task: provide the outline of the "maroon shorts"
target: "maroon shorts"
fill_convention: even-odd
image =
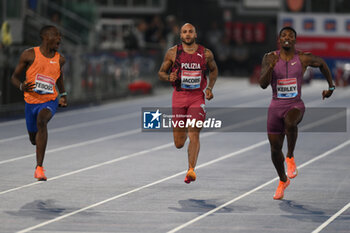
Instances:
[[[268,110],[267,129],[268,134],[278,134],[285,133],[284,121],[285,117],[289,110],[293,109],[295,108],[300,110],[302,114],[303,115],[305,111],[305,106],[302,100],[290,101],[278,100],[274,100],[273,98],[270,105]]]
[[[204,93],[201,91],[178,91],[174,90],[172,100],[172,112],[173,118],[171,119],[175,122],[191,120],[195,119],[197,121],[205,121],[206,114],[205,109],[205,104]]]

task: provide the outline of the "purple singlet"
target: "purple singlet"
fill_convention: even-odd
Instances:
[[[271,103],[269,107],[267,125],[267,130],[269,134],[280,134],[285,132],[284,124],[284,119],[289,110],[296,108],[300,110],[304,115],[305,107],[303,102],[301,99],[301,88],[303,77],[303,72],[302,65],[299,58],[298,51],[296,51],[293,58],[289,61],[282,60],[280,57],[273,70],[271,84],[273,94],[272,97]],[[277,51],[277,55],[280,56],[280,51]]]

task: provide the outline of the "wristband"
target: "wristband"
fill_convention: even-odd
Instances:
[[[335,90],[335,86],[333,84],[333,86],[328,88],[328,90],[333,91]]]
[[[208,87],[206,88],[212,91],[212,88],[210,87]]]
[[[60,97],[65,96],[67,96],[67,92],[62,92],[64,93],[60,93]]]
[[[20,83],[19,90],[22,91],[23,91],[22,88],[22,83]]]

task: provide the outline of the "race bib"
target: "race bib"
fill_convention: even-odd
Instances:
[[[181,88],[186,89],[196,89],[200,88],[201,79],[201,75],[202,71],[200,70],[194,70],[196,71],[188,70],[182,70],[181,77]]]
[[[50,77],[39,74],[37,74],[35,82],[35,86],[34,91],[39,94],[53,94],[54,92],[55,84],[55,80]]]
[[[293,98],[297,96],[298,95],[297,80],[296,78],[290,78],[286,79],[281,79],[277,80],[277,97],[280,98]]]

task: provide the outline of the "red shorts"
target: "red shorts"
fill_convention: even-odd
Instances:
[[[186,122],[188,119],[190,120],[194,119],[198,121],[205,121],[206,114],[205,107],[205,97],[203,91],[178,91],[174,90],[172,100],[172,113],[174,122],[182,121]]]

